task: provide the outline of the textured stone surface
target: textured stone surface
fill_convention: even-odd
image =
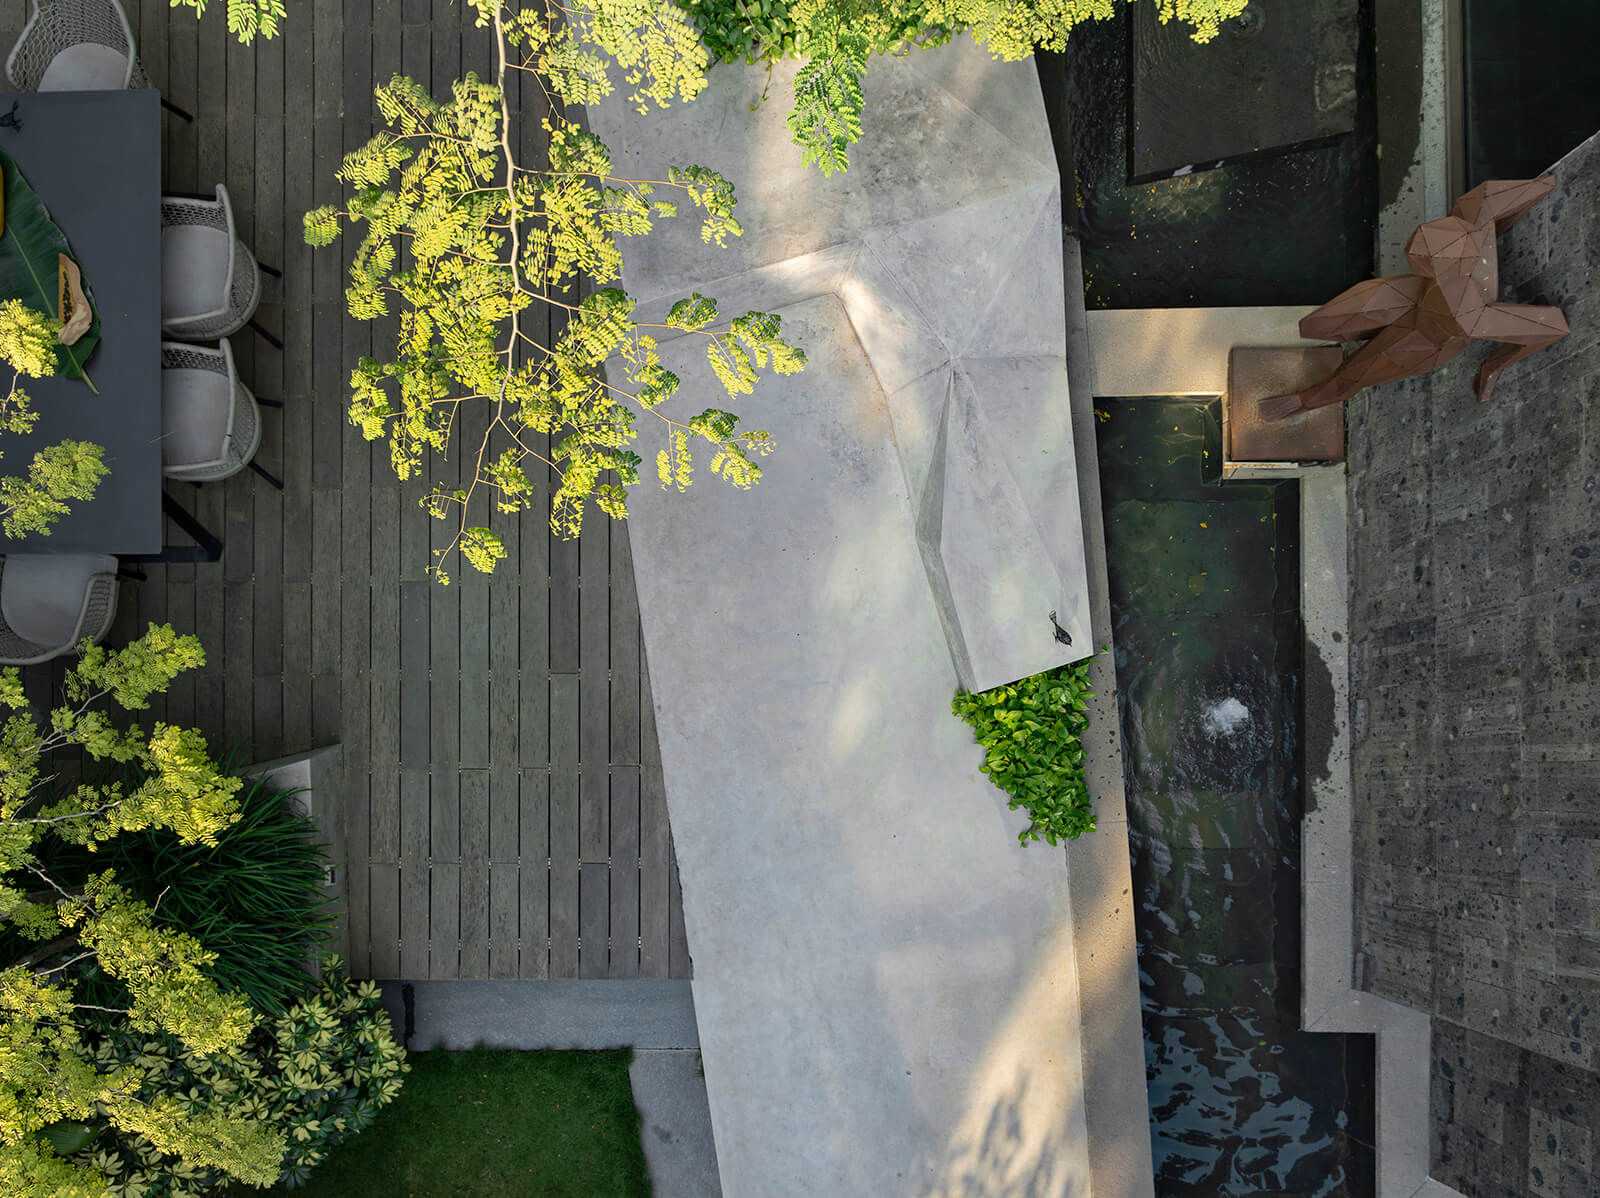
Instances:
[[[702,481],[680,496],[642,490],[630,515],[650,671],[696,976],[696,1006],[724,1192],[742,1195],[838,1195],[1080,1193],[1087,1177],[1076,974],[1067,872],[1061,852],[1016,842],[1024,820],[977,769],[983,753],[949,709],[956,683],[937,606],[927,587],[888,410],[838,297],[827,295],[779,309],[813,357],[807,372],[762,387],[751,415],[774,427],[780,414],[791,454],[770,459],[765,479],[748,493]],[[682,338],[663,345],[663,358],[691,389],[713,383],[703,355]]]
[[[851,170],[830,180],[801,163],[782,121],[794,64],[766,71],[720,67],[696,104],[636,120],[615,95],[593,111],[591,124],[612,149],[614,169],[623,177],[658,178],[688,161],[720,170],[736,185],[744,234],[722,249],[703,245],[694,220],[664,222],[650,237],[630,246],[624,281],[644,321],[658,320],[671,303],[697,289],[716,297],[726,316],[836,294],[889,404],[893,440],[917,519],[914,527],[929,590],[936,598],[958,676],[968,690],[985,690],[1089,655],[1092,651],[1067,388],[1059,178],[1032,66],[1004,68],[963,39],[937,51],[876,59],[868,76],[868,107],[880,115],[851,153]],[[1055,641],[1051,611],[1072,639],[1069,646]],[[749,113],[764,89],[774,98]]]
[[[1600,1101],[1600,737],[1596,733],[1600,595],[1600,301],[1593,270],[1600,257],[1600,141],[1591,140],[1557,165],[1557,190],[1500,240],[1502,297],[1516,302],[1561,304],[1573,330],[1571,337],[1507,370],[1490,404],[1476,402],[1470,380],[1492,347],[1476,347],[1432,376],[1370,390],[1351,404],[1351,670],[1355,819],[1357,985],[1435,1016],[1434,1174],[1469,1195],[1600,1193],[1590,1136]]]

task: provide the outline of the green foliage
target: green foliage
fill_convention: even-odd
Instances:
[[[307,993],[312,981],[305,968],[327,937],[331,922],[321,887],[329,863],[311,822],[288,805],[286,793],[257,780],[238,795],[239,819],[218,834],[215,845],[185,842],[169,829],[152,828],[117,836],[91,855],[79,850],[52,856],[48,865],[56,878],[77,880],[96,868],[111,870],[127,892],[152,906],[156,925],[196,937],[217,958],[202,970],[226,991],[243,993],[255,1011],[277,1017]],[[79,995],[98,1005],[125,1001],[120,987],[87,968]]]
[[[1083,21],[1113,19],[1119,8],[1118,0],[681,0],[710,52],[722,61],[770,62],[793,56],[807,60],[795,79],[795,102],[787,123],[806,164],[816,163],[826,175],[847,168],[847,147],[861,137],[862,81],[867,54],[904,53],[910,48],[942,45],[957,33],[970,30],[977,42],[1003,61],[1016,61],[1040,49],[1063,51],[1072,30]],[[1247,0],[1152,0],[1163,23],[1175,19],[1190,25],[1196,42],[1209,41],[1219,33],[1221,23],[1242,13]]]
[[[106,473],[100,446],[70,439],[36,452],[25,477],[11,476],[0,478],[0,530],[11,539],[34,533],[48,535],[53,522],[68,511],[67,501],[91,499],[100,478]],[[20,385],[21,377],[44,377],[54,373],[57,360],[59,321],[14,299],[0,302],[0,359],[13,369],[10,390],[0,398],[0,431],[18,433],[30,432],[37,420],[29,397]]]
[[[1087,725],[1090,662],[1085,660],[980,693],[958,692],[953,702],[953,712],[973,728],[976,740],[988,751],[981,770],[1011,798],[1009,807],[1026,811],[1032,822],[1018,837],[1023,844],[1041,837],[1054,846],[1061,839],[1074,839],[1095,828],[1085,777],[1081,733]]]
[[[3,173],[4,205],[4,236],[0,238],[0,296],[16,297],[16,307],[0,314],[0,325],[17,320],[16,310],[25,307],[33,309],[32,321],[37,329],[40,320],[49,322],[52,339],[58,326],[52,314],[58,314],[60,257],[77,260],[65,236],[14,160],[0,149],[0,169]],[[13,367],[38,378],[44,373],[60,374],[85,383],[93,393],[95,389],[84,368],[100,338],[99,317],[90,302],[90,323],[70,345],[53,338],[51,345],[54,368],[48,372],[27,370],[13,362]],[[79,279],[86,294],[91,283],[85,275]]]
[[[333,243],[344,224],[363,227],[345,296],[352,317],[370,320],[396,312],[399,332],[391,355],[361,359],[352,375],[349,417],[369,441],[387,437],[394,472],[407,480],[459,444],[462,482],[436,485],[421,503],[436,520],[456,519],[455,535],[436,554],[432,574],[447,583],[446,562],[458,548],[472,568],[491,572],[506,548],[477,512],[481,493],[506,514],[531,508],[551,476],[550,524],[558,536],[577,536],[589,504],[614,519],[626,516],[628,489],[640,481],[634,422],[644,410],[667,426],[674,481],[687,483],[692,445],[710,445],[712,472],[739,487],[756,483],[771,439],[761,430],[738,432],[734,417],[715,408],[687,422],[661,411],[680,383],[662,364],[651,326],[635,321],[633,299],[612,285],[623,268],[619,238],[647,234],[683,202],[701,211],[701,238],[720,245],[739,233],[732,183],[702,166],[673,167],[663,180],[615,176],[605,144],[560,113],[562,102],[591,102],[610,91],[606,61],[621,63],[637,106],[691,98],[703,85],[707,57],[684,12],[669,0],[584,0],[576,6],[509,9],[492,0],[474,0],[480,23],[494,26],[495,69],[489,81],[470,73],[441,101],[413,80],[398,76],[374,94],[387,129],[344,159],[338,176],[353,190],[346,209],[323,207],[305,215],[305,240],[316,247]],[[697,296],[667,322],[706,340],[708,356],[729,395],[749,393],[761,369],[785,374],[803,368],[804,354],[783,341],[778,316],[748,312],[717,332],[714,303]],[[550,148],[544,161],[522,162],[510,148],[520,142],[501,86],[512,68],[532,71],[557,103],[545,123]],[[487,428],[466,443],[457,426],[465,404],[485,412]],[[591,292],[579,301],[572,293],[580,278]]]
[[[0,725],[0,923],[8,924],[11,949],[0,961],[0,1192],[11,1194],[101,1193],[105,1178],[90,1162],[64,1162],[37,1135],[65,1121],[102,1117],[199,1167],[224,1167],[246,1177],[260,1138],[246,1125],[183,1117],[174,1095],[152,1100],[138,1095],[144,1077],[137,1063],[102,1071],[89,1062],[79,1026],[85,1005],[77,991],[77,975],[89,965],[121,986],[127,1004],[112,1013],[134,1031],[170,1036],[192,1054],[227,1052],[244,1042],[256,1020],[242,997],[223,992],[205,971],[217,958],[190,935],[156,922],[152,906],[122,888],[110,871],[95,872],[70,887],[45,868],[49,840],[97,850],[123,833],[164,828],[184,844],[210,845],[238,816],[234,797],[240,782],[221,774],[198,734],[157,722],[150,732],[108,716],[107,706],[138,712],[181,671],[204,662],[198,641],[153,625],[145,635],[120,653],[89,645],[64,680],[62,701],[43,726],[27,706],[17,669],[0,670],[0,706],[10,713]],[[95,767],[128,766],[133,780],[52,789],[45,762],[75,748]]]
[[[257,36],[268,40],[277,34],[279,24],[285,16],[284,0],[227,0],[227,29],[243,44],[251,44]],[[204,16],[208,0],[168,0],[171,8],[190,7],[195,10],[197,19]]]
[[[861,136],[862,82],[867,68],[868,42],[858,34],[840,34],[831,53],[810,59],[800,70],[795,81],[795,104],[786,121],[793,140],[803,148],[803,165],[817,164],[825,176],[848,168],[847,147]]]
[[[101,1106],[87,1121],[90,1139],[73,1157],[108,1179],[107,1198],[178,1198],[203,1194],[234,1177],[260,1187],[280,1180],[291,1186],[303,1184],[329,1151],[366,1128],[399,1092],[408,1066],[372,982],[351,983],[334,957],[328,957],[314,991],[276,1019],[264,1021],[243,1045],[209,1055],[194,1054],[172,1035],[142,1035],[123,1020],[99,1018],[88,1021],[85,1039],[92,1066],[106,1076],[139,1075],[135,1100],[166,1111],[192,1134],[201,1128],[214,1149],[206,1159],[170,1150],[171,1135],[155,1120],[131,1127],[112,1110]]]

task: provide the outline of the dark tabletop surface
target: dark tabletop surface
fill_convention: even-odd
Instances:
[[[83,272],[101,323],[101,339],[85,368],[99,395],[77,380],[55,377],[23,380],[39,418],[30,434],[0,434],[0,474],[23,475],[36,450],[65,439],[88,440],[103,447],[107,471],[90,503],[76,502],[46,535],[13,541],[0,536],[0,551],[155,553],[162,548],[160,356],[160,113],[158,92],[147,90],[0,94],[0,115],[16,101],[21,130],[0,126],[0,148],[10,155],[65,236]]]

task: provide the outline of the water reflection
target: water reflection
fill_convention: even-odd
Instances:
[[[1095,401],[1110,416],[1098,428],[1123,738],[1157,1194],[1365,1196],[1374,1192],[1372,1038],[1310,1034],[1299,1031],[1301,780],[1299,774],[1300,653],[1296,490],[1291,486],[1202,484],[1200,474],[1205,406],[1195,399]]]

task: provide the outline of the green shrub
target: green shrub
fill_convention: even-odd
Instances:
[[[953,702],[953,712],[973,728],[976,740],[986,748],[986,759],[981,769],[995,785],[1011,796],[1010,808],[1026,811],[1032,823],[1018,836],[1022,844],[1041,837],[1053,846],[1061,839],[1074,839],[1095,828],[1085,777],[1081,734],[1087,724],[1090,661],[1085,660],[980,693],[958,692]]]
[[[290,793],[255,781],[238,793],[239,819],[218,834],[215,844],[185,843],[170,829],[152,828],[122,834],[93,853],[59,854],[53,864],[61,876],[83,878],[91,871],[113,870],[118,883],[153,908],[155,924],[192,935],[218,957],[201,970],[228,991],[244,993],[255,1011],[276,1017],[309,992],[313,981],[305,967],[324,947],[333,921],[320,886],[329,864],[313,824],[284,802]],[[91,965],[84,973],[84,1000],[103,1005],[123,1005],[120,986]]]
[[[242,1049],[201,1056],[187,1053],[173,1036],[139,1033],[124,1019],[109,1017],[84,1029],[91,1062],[103,1075],[134,1065],[145,1074],[138,1098],[148,1101],[175,1095],[189,1120],[245,1120],[263,1127],[284,1144],[279,1179],[288,1186],[302,1185],[331,1149],[363,1130],[400,1091],[402,1074],[410,1070],[372,982],[353,983],[345,976],[336,958],[328,957],[316,992],[276,1019],[263,1021]],[[197,1198],[233,1180],[219,1170],[194,1166],[163,1152],[142,1136],[113,1128],[103,1107],[88,1125],[92,1138],[78,1153],[111,1181],[105,1198]]]

